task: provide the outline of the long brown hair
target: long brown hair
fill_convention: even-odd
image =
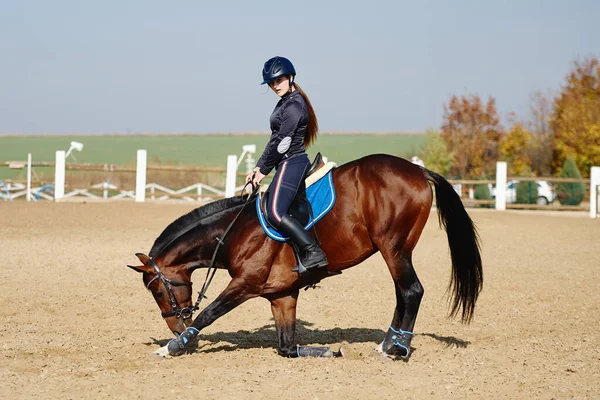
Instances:
[[[295,89],[299,91],[305,102],[307,106],[308,112],[308,125],[306,133],[304,139],[304,145],[307,149],[316,139],[318,131],[318,121],[315,112],[309,99],[305,92],[301,88],[298,84],[294,82]]]

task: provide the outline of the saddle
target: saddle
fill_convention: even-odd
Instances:
[[[296,195],[290,207],[289,212],[294,218],[304,226],[308,224],[312,215],[312,210],[311,205],[306,196],[306,179],[326,164],[323,161],[321,153],[319,152],[311,164],[307,173],[303,179]],[[270,187],[261,196],[260,207],[260,211],[264,216],[266,213],[268,199],[271,194],[271,189]],[[271,224],[268,225],[276,229]]]
[[[308,230],[313,227],[315,241],[320,245],[319,239],[314,228],[315,223],[333,208],[336,199],[331,170],[336,163],[324,163],[320,152],[316,156],[302,182],[289,210],[290,214]],[[276,241],[287,242],[288,238],[283,235],[267,222],[266,215],[267,202],[270,194],[270,188],[261,195],[259,191],[256,201],[257,214],[261,225],[267,236]],[[325,270],[319,270],[313,273],[308,278],[304,275],[307,271],[301,262],[296,245],[292,245],[297,265],[291,271],[298,271],[303,278],[303,284],[305,288],[314,287],[323,277],[341,274],[341,271],[332,272]]]

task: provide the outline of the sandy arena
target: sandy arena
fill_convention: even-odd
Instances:
[[[439,229],[434,209],[414,254],[414,264],[425,291],[412,344],[414,351],[409,362],[385,360],[372,349],[381,341],[391,320],[395,304],[393,282],[379,254],[336,277],[324,280],[317,289],[302,291],[298,308],[298,338],[301,345],[316,344],[345,348],[345,359],[284,359],[276,354],[277,341],[268,301],[254,298],[215,322],[202,333],[195,353],[159,361],[150,354],[172,338],[151,296],[143,286],[140,275],[125,266],[138,263],[135,252],[148,252],[155,238],[171,221],[195,207],[191,204],[77,203],[33,203],[0,201],[1,324],[0,329],[0,398],[13,399],[138,399],[168,398],[189,399],[338,399],[446,399],[450,398],[521,399],[600,399],[600,220],[592,220],[584,213],[546,213],[469,209],[483,240],[484,286],[471,326],[447,319],[446,287],[450,276],[449,251],[445,232]],[[229,281],[226,271],[219,271],[208,293],[210,302]],[[193,274],[196,291],[204,280],[204,269]]]

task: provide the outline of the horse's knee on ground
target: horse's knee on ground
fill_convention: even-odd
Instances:
[[[342,357],[342,351],[333,351],[330,347],[322,346],[298,346],[297,351],[298,357],[316,357],[323,358]]]
[[[283,357],[290,358],[297,358],[298,356],[297,346],[285,346],[283,347],[279,347],[278,350],[278,354]]]

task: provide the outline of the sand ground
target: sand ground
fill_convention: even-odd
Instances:
[[[446,398],[541,399],[600,398],[600,221],[587,218],[587,214],[470,210],[482,236],[485,284],[471,325],[447,319],[446,288],[451,267],[445,233],[438,228],[436,214],[432,214],[414,254],[414,263],[425,290],[413,341],[414,353],[408,362],[383,359],[372,350],[382,339],[391,319],[394,306],[393,284],[382,258],[377,254],[360,265],[321,282],[317,289],[302,292],[298,308],[298,337],[301,344],[344,345],[345,359],[284,359],[276,354],[276,338],[268,301],[261,299],[250,300],[203,331],[196,352],[160,362],[149,355],[171,337],[150,294],[143,288],[141,276],[124,265],[137,263],[134,252],[148,252],[153,242],[168,223],[195,207],[191,204],[77,203],[32,203],[0,202],[0,398],[15,399],[150,398],[213,399],[259,398],[346,399]],[[208,293],[210,302],[226,284],[229,276],[220,270]],[[204,270],[194,273],[196,287],[203,282]]]

